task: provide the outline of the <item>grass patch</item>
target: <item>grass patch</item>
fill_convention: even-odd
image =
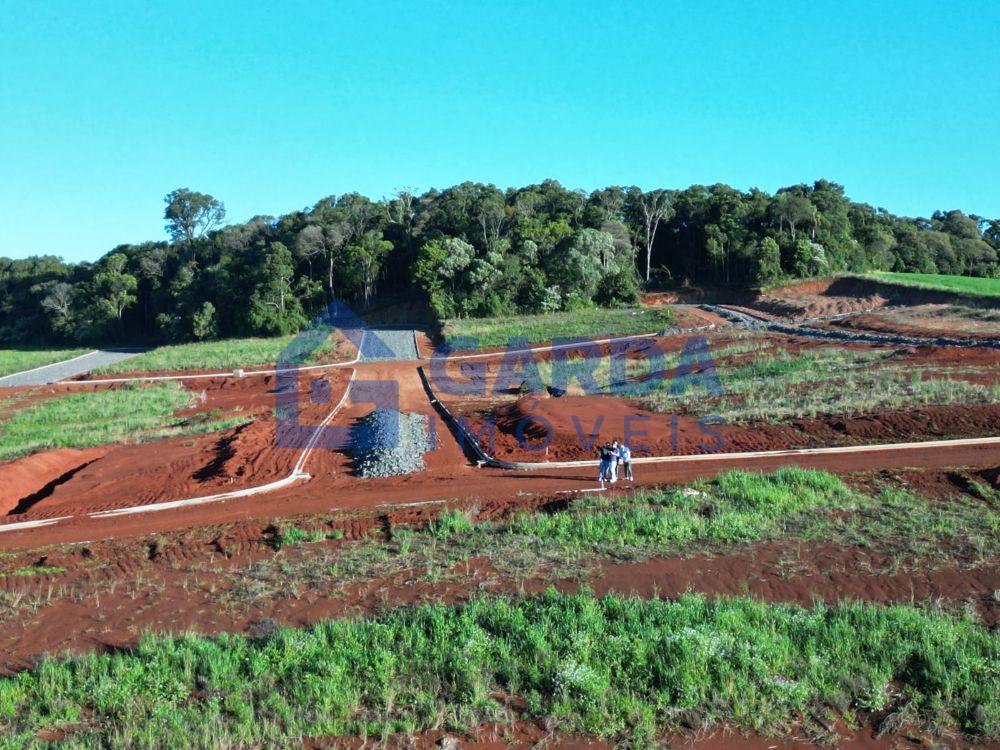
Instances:
[[[964,498],[951,501],[931,500],[893,490],[870,495],[851,490],[832,474],[788,467],[772,474],[733,472],[683,488],[646,489],[612,497],[588,496],[575,499],[567,509],[545,514],[523,514],[502,522],[474,522],[474,511],[447,510],[426,528],[395,528],[389,541],[370,539],[312,551],[308,557],[283,557],[259,561],[237,571],[223,598],[229,604],[253,608],[255,602],[309,590],[331,591],[356,583],[417,573],[423,580],[462,579],[461,569],[473,559],[487,561],[500,582],[538,577],[584,579],[595,574],[603,562],[694,554],[725,554],[757,542],[795,539],[858,546],[880,552],[888,562],[885,573],[907,568],[927,569],[942,565],[974,567],[1000,554],[1000,513],[979,501]]]
[[[795,353],[779,348],[748,363],[731,366],[715,362],[724,392],[723,396],[709,396],[699,391],[671,393],[672,382],[666,382],[644,402],[651,410],[669,412],[683,408],[695,414],[711,414],[731,423],[759,421],[775,422],[791,418],[813,417],[826,414],[847,416],[882,409],[908,409],[930,405],[995,403],[1000,397],[1000,386],[989,387],[943,376],[933,369],[893,363],[893,352],[826,347]]]
[[[89,349],[69,349],[59,350],[24,348],[15,349],[0,349],[0,377],[32,369],[76,357],[90,351]]]
[[[315,543],[325,541],[331,537],[323,531],[307,529],[305,529],[293,525],[280,527],[275,537],[275,543],[278,548]]]
[[[927,311],[928,315],[934,317],[967,319],[989,323],[1000,323],[1000,310],[994,307],[972,307],[964,305],[947,305]]]
[[[657,332],[675,325],[673,310],[668,307],[639,307],[635,308],[585,308],[573,311],[494,318],[482,318],[454,319],[446,321],[444,331],[446,342],[453,345],[456,339],[463,337],[475,339],[480,348],[504,347],[516,342],[523,343],[549,342],[557,338],[592,338]]]
[[[43,575],[56,575],[64,572],[65,568],[58,566],[30,565],[17,568],[11,571],[6,575],[18,577],[29,577]]]
[[[937,274],[899,273],[886,272],[872,272],[866,276],[877,280],[906,286],[954,292],[987,297],[1000,297],[1000,279]]]
[[[107,374],[133,372],[149,372],[199,370],[230,370],[242,367],[274,367],[283,351],[295,340],[296,335],[273,338],[252,338],[202,342],[164,346],[134,357],[95,370],[94,374]],[[313,352],[296,358],[304,363],[318,361],[327,357],[332,351],[332,342],[328,336]]]
[[[80,448],[131,440],[144,440],[227,429],[246,422],[247,416],[220,417],[215,414],[181,417],[171,416],[177,411],[191,404],[196,397],[174,381],[149,386],[128,386],[112,390],[68,394],[19,410],[0,425],[0,462],[41,450],[60,448]]]
[[[693,716],[703,725],[724,722],[756,731],[779,732],[803,715],[837,716],[852,722],[867,711],[895,709],[907,719],[940,727],[957,725],[970,734],[993,738],[1000,730],[1000,696],[995,689],[1000,638],[969,619],[902,606],[885,607],[856,603],[806,608],[734,598],[709,599],[689,594],[673,601],[549,593],[537,598],[478,599],[462,606],[430,605],[388,612],[372,619],[332,621],[302,630],[283,630],[257,641],[237,634],[208,639],[195,636],[145,637],[133,651],[45,661],[35,670],[0,680],[0,723],[8,747],[38,747],[37,732],[54,727],[70,727],[61,747],[149,748],[272,745],[310,736],[357,735],[376,738],[440,727],[457,729],[514,718],[500,696],[517,696],[527,717],[550,720],[563,731],[579,730],[641,746]]]

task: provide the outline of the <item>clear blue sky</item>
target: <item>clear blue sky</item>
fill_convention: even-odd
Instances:
[[[591,189],[611,184],[672,187],[718,182],[767,189],[823,177],[845,184],[849,195],[906,215],[928,215],[937,208],[1000,216],[1000,96],[1000,3],[873,2],[533,2],[481,3],[361,2],[25,2],[0,0],[0,255],[58,254],[72,260],[95,259],[118,243],[164,238],[161,198],[176,186],[208,192],[225,201],[231,222],[299,209],[326,195],[358,190],[376,199],[399,188],[443,187],[468,179],[512,187],[554,176],[568,187]]]

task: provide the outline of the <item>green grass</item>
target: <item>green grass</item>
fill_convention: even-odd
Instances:
[[[43,366],[49,364],[73,358],[89,351],[88,349],[65,349],[61,350],[22,348],[15,349],[0,349],[0,377]]]
[[[716,363],[724,395],[711,397],[700,386],[672,393],[673,381],[666,381],[644,401],[651,410],[667,412],[684,409],[696,414],[711,414],[731,423],[780,420],[827,415],[847,416],[882,409],[909,409],[930,405],[995,403],[1000,397],[1000,384],[990,387],[952,378],[933,368],[926,370],[930,377],[922,377],[926,368],[894,362],[892,352],[876,350],[855,350],[832,346],[795,353],[780,348],[761,354],[751,362],[735,365]]]
[[[30,565],[14,569],[8,575],[18,577],[30,577],[42,575],[56,575],[65,571],[65,567],[57,566]]]
[[[173,417],[173,413],[193,403],[196,395],[184,390],[176,381],[148,386],[132,386],[104,391],[73,393],[19,410],[0,425],[0,462],[41,450],[57,448],[81,448],[122,441],[150,439],[226,429],[246,422],[247,416],[220,417],[214,413],[192,417]]]
[[[471,560],[486,561],[502,582],[536,577],[585,579],[598,573],[602,562],[693,554],[728,554],[747,545],[765,541],[816,540],[877,550],[889,563],[888,572],[908,568],[927,570],[939,566],[974,567],[1000,554],[1000,514],[981,502],[965,499],[934,501],[893,490],[870,495],[850,490],[838,478],[822,472],[787,468],[772,474],[734,472],[684,488],[647,489],[610,497],[590,495],[575,499],[567,509],[547,514],[524,514],[505,521],[475,523],[469,511],[448,510],[426,528],[394,528],[390,540],[373,539],[311,550],[309,556],[262,560],[237,571],[223,598],[227,606],[254,608],[256,602],[305,591],[336,591],[355,583],[392,578],[404,573],[411,577],[416,570],[426,582],[453,577]]]
[[[549,721],[563,731],[582,731],[648,748],[657,734],[686,725],[730,724],[745,729],[777,734],[804,715],[853,721],[866,711],[897,711],[903,721],[943,728],[956,725],[972,735],[995,737],[1000,729],[1000,694],[996,689],[1000,639],[973,620],[909,607],[853,603],[805,608],[735,598],[686,595],[672,601],[549,592],[538,598],[480,598],[462,606],[428,605],[387,612],[370,619],[331,621],[254,640],[241,635],[145,637],[134,650],[42,662],[35,670],[0,680],[0,727],[6,748],[43,747],[36,734],[48,728],[68,731],[59,747],[141,748],[284,746],[308,737],[355,735],[374,738],[435,728],[462,730],[487,721],[513,721],[506,695],[522,706],[520,716]]]
[[[225,371],[243,367],[274,367],[284,349],[295,340],[295,336],[272,338],[248,338],[173,345],[160,347],[143,354],[95,370],[93,374],[106,374],[136,372],[153,372],[195,370],[218,370]],[[305,361],[317,361],[330,353],[333,345],[328,337]]]
[[[867,275],[877,280],[915,287],[955,292],[988,297],[1000,297],[1000,279],[934,274],[901,273],[883,272],[873,272]]]
[[[556,338],[594,338],[657,332],[673,326],[675,322],[672,309],[668,307],[641,307],[637,308],[585,308],[568,312],[559,312],[498,318],[454,319],[446,321],[444,331],[447,342],[452,343],[459,337],[470,337],[476,340],[479,348],[506,347],[514,342],[531,343],[549,342]]]

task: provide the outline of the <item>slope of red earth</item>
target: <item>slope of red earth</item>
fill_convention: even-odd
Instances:
[[[221,432],[127,444],[108,445],[86,451],[63,450],[38,453],[0,466],[0,479],[9,478],[11,483],[2,483],[3,508],[31,518],[59,517],[84,510],[88,512],[204,495],[263,484],[290,474],[301,450],[297,445],[283,447],[277,440],[274,413],[276,399],[274,375],[239,378],[221,378],[181,381],[195,396],[194,405],[177,413],[177,417],[212,413],[249,419],[247,424]],[[334,406],[347,386],[350,369],[336,369],[302,378],[301,418],[304,424],[314,424]],[[317,382],[326,381],[331,402],[314,403],[309,394]],[[122,385],[108,384],[93,389],[118,388]]]

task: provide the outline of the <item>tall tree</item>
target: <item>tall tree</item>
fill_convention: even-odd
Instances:
[[[136,277],[126,272],[127,258],[123,253],[114,253],[106,258],[102,264],[102,269],[94,277],[94,284],[98,306],[107,316],[116,318],[120,323],[125,309],[138,300],[134,293],[138,285]]]
[[[296,248],[303,257],[309,258],[315,255],[323,255],[327,262],[327,282],[326,287],[331,300],[334,296],[334,276],[335,260],[347,241],[351,230],[350,225],[345,221],[335,221],[325,225],[308,225],[299,234],[296,240]]]
[[[651,277],[651,260],[657,232],[661,223],[668,219],[671,214],[673,194],[666,190],[658,189],[645,192],[635,186],[627,191],[625,207],[630,219],[637,245],[641,242],[645,252],[645,272],[644,277],[648,283]]]
[[[366,232],[357,243],[348,248],[349,263],[356,269],[358,281],[361,289],[364,306],[368,306],[374,294],[376,282],[381,271],[385,259],[393,247],[392,243],[383,239],[380,232]]]
[[[221,223],[225,217],[225,209],[224,204],[210,195],[179,187],[163,198],[166,204],[164,216],[167,222],[165,229],[175,242],[185,242],[190,246],[195,239],[203,236]]]

